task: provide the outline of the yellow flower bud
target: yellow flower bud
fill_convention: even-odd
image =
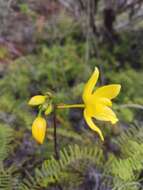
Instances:
[[[29,101],[28,104],[31,106],[35,106],[40,105],[44,103],[46,99],[46,96],[40,95],[35,95],[37,96],[33,96]]]
[[[32,134],[35,139],[35,140],[41,144],[43,144],[44,138],[45,138],[46,130],[46,120],[43,118],[39,116],[40,117],[37,117],[34,121],[32,125]]]
[[[45,113],[45,115],[49,115],[51,113],[53,109],[52,104],[49,104],[49,105],[46,110]]]

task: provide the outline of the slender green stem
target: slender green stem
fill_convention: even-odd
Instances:
[[[38,117],[40,117],[42,113],[42,108],[41,107],[39,108]]]
[[[70,104],[72,105],[62,104],[64,105],[60,104],[62,105],[57,105],[58,110],[59,109],[63,109],[66,108],[64,109],[69,108],[84,108],[86,106],[83,104]]]
[[[56,118],[56,105],[54,105],[53,116],[54,132],[54,143],[55,157],[58,161],[59,159],[59,152],[58,148],[57,135],[57,131]]]
[[[121,108],[134,108],[143,110],[143,105],[138,104],[134,104],[133,103],[129,104],[124,104],[119,106],[119,110]]]

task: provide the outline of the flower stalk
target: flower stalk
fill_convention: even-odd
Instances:
[[[73,105],[65,104],[60,104],[62,105],[57,105],[57,108],[59,109],[63,109],[66,108],[64,109],[71,108],[84,108],[86,106],[83,104],[71,104]]]
[[[55,155],[55,159],[59,160],[60,156],[59,157],[59,152],[57,138],[57,131],[56,118],[56,111],[57,107],[58,106],[54,105],[53,110],[53,119],[54,131],[53,136],[54,134],[54,147]]]

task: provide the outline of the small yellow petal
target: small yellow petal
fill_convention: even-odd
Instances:
[[[92,120],[92,119],[87,113],[85,108],[84,112],[84,116],[85,120],[90,128],[98,133],[102,141],[104,141],[104,138],[102,133],[100,129],[96,126]]]
[[[32,134],[36,141],[40,143],[41,145],[43,142],[45,137],[46,131],[46,120],[45,119],[41,117],[37,117],[34,121],[32,125]]]
[[[93,98],[100,97],[104,97],[109,99],[113,99],[114,98],[119,94],[121,87],[121,85],[117,84],[113,84],[109,85],[103,86],[99,88],[95,91],[93,95],[95,97]]]
[[[118,120],[118,118],[117,118],[115,113],[108,107],[106,106],[98,105],[97,108],[98,106],[98,111],[96,108],[94,115],[94,117],[98,120],[105,121],[109,121],[113,124],[115,124]]]
[[[97,67],[95,67],[95,69],[93,73],[86,84],[85,85],[82,97],[84,102],[86,102],[86,101],[88,98],[92,93],[94,89],[94,87],[98,79],[99,75],[99,71]]]
[[[44,103],[46,99],[46,96],[40,95],[35,95],[37,96],[33,96],[29,101],[28,104],[31,106],[35,106],[40,105]]]

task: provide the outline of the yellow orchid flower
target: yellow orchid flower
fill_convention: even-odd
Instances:
[[[38,95],[34,96],[29,100],[28,105],[33,106],[37,106],[43,104],[46,100],[46,96],[42,95]]]
[[[98,133],[102,141],[104,141],[104,139],[103,135],[101,131],[95,124],[92,119],[93,118],[104,121],[109,121],[113,124],[115,124],[118,120],[118,119],[115,114],[110,107],[112,107],[112,102],[111,100],[116,97],[119,93],[121,88],[121,85],[117,84],[113,84],[100,87],[96,90],[94,92],[94,88],[99,76],[99,71],[97,67],[96,67],[93,73],[86,84],[85,85],[82,97],[84,104],[64,105],[58,105],[58,108],[84,108],[84,117],[86,122],[91,129]]]
[[[112,104],[111,100],[116,97],[119,93],[121,88],[121,85],[117,84],[113,84],[100,87],[96,90],[94,92],[94,88],[99,76],[99,71],[97,67],[96,66],[95,70],[86,84],[84,89],[82,97],[84,102],[85,107],[84,110],[84,117],[87,123],[90,128],[98,133],[102,141],[104,138],[100,129],[96,126],[92,120],[92,118],[94,118],[98,120],[106,121],[110,121],[113,125],[114,124],[118,121],[118,119],[115,114],[110,107],[112,106]]]
[[[32,134],[36,141],[40,143],[41,145],[43,142],[45,137],[46,131],[46,120],[42,117],[38,116],[34,121],[32,125]]]
[[[85,85],[82,97],[84,104],[80,104],[66,105],[65,104],[61,105],[56,105],[55,108],[84,108],[84,117],[87,124],[91,129],[98,133],[102,141],[104,141],[104,139],[103,135],[101,131],[95,124],[93,121],[93,118],[104,121],[109,121],[113,124],[115,124],[118,120],[116,114],[112,111],[111,106],[112,108],[112,102],[111,100],[116,97],[119,93],[121,88],[121,84],[113,84],[107,85],[100,87],[95,90],[94,89],[94,88],[99,77],[99,71],[97,67],[95,67],[95,69],[93,73],[86,84]],[[46,129],[46,120],[42,117],[40,116],[43,110],[40,107],[38,116],[33,123],[32,128],[32,133],[34,138],[41,144],[43,143],[45,137]],[[41,105],[45,103],[47,96],[39,95],[32,97],[28,103],[29,105],[34,106]],[[47,115],[52,112],[53,107],[52,103],[50,104],[49,104],[44,113]],[[50,97],[51,99],[51,95],[50,93]]]

